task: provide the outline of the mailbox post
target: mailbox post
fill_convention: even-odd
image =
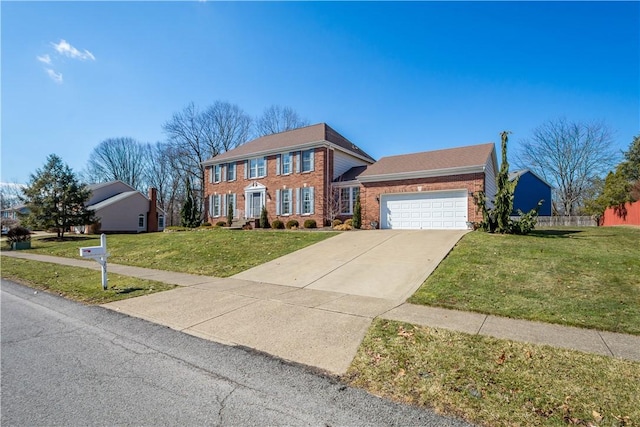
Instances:
[[[107,276],[107,257],[110,255],[107,253],[106,240],[106,236],[103,232],[101,235],[101,246],[87,247],[80,248],[80,256],[84,258],[88,258],[96,260],[101,266],[102,278],[102,286],[103,290],[106,290],[108,281]]]

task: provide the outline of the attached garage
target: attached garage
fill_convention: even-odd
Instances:
[[[494,143],[483,144],[403,155],[385,157],[367,168],[356,177],[361,186],[360,190],[362,209],[363,224],[368,228],[405,229],[468,229],[468,223],[480,222],[483,216],[475,204],[473,196],[483,191],[491,205],[496,192],[496,179],[497,161]]]
[[[457,191],[439,191],[419,193],[389,194],[383,194],[380,201],[381,210],[380,214],[381,222],[381,228],[390,229],[466,229],[468,218],[468,199],[466,189]]]

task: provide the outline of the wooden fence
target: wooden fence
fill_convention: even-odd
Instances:
[[[611,207],[606,209],[600,221],[600,226],[630,225],[640,225],[640,201],[628,203],[620,207]]]
[[[590,216],[539,216],[537,220],[536,227],[545,227],[568,226],[578,226],[582,227],[587,226],[599,226],[596,220]],[[518,219],[520,217],[511,217],[514,219]]]

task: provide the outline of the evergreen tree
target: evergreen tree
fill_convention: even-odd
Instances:
[[[227,222],[228,226],[231,226],[233,221],[234,214],[234,207],[233,203],[231,199],[229,199],[227,213]]]
[[[360,199],[360,195],[358,194],[356,198],[352,220],[352,224],[353,228],[358,229],[360,229],[362,224],[361,205]]]
[[[23,220],[24,224],[35,228],[48,229],[56,229],[58,239],[62,239],[65,233],[70,227],[90,224],[96,221],[93,212],[86,209],[85,203],[90,197],[91,191],[83,185],[79,183],[75,175],[69,166],[63,163],[62,159],[54,154],[50,154],[43,168],[38,170],[30,176],[30,182],[24,190],[21,199],[26,205],[30,212]]]
[[[487,200],[485,192],[480,192],[475,195],[475,201],[483,216],[483,220],[480,225],[481,229],[490,232],[526,234],[530,232],[535,226],[539,209],[544,201],[539,201],[537,207],[525,214],[518,210],[520,216],[520,220],[514,221],[510,218],[513,208],[514,194],[518,179],[509,182],[509,165],[507,157],[507,147],[509,130],[501,132],[501,148],[502,158],[501,167],[497,179],[497,192],[494,201],[494,206],[491,210],[487,206]]]
[[[197,205],[193,197],[193,192],[190,180],[187,176],[186,185],[186,196],[180,213],[181,217],[181,224],[183,227],[194,228],[200,225],[200,217]]]

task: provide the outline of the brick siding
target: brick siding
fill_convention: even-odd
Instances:
[[[310,172],[293,173],[288,175],[276,175],[277,161],[277,155],[267,156],[267,176],[263,178],[245,178],[245,160],[235,162],[236,166],[236,180],[211,183],[209,175],[214,172],[212,168],[207,168],[205,172],[206,185],[205,190],[205,203],[208,221],[213,224],[219,221],[225,220],[226,212],[222,212],[220,217],[209,217],[209,195],[235,193],[238,206],[235,208],[245,212],[245,188],[254,182],[264,185],[266,189],[266,206],[270,223],[277,219],[286,222],[295,218],[303,226],[305,220],[314,219],[319,227],[323,227],[324,209],[324,202],[326,198],[326,175],[330,181],[332,174],[332,160],[333,152],[324,147],[314,149],[314,170]],[[296,202],[295,197],[295,189],[304,187],[314,187],[314,213],[310,215],[295,215]],[[289,215],[276,215],[276,190],[286,189],[294,189],[292,210],[295,214]],[[325,162],[329,153],[329,162]],[[297,160],[294,155],[294,165]]]
[[[439,177],[366,183],[362,183],[360,187],[360,193],[362,210],[363,228],[371,228],[371,221],[376,221],[379,225],[381,222],[379,197],[383,194],[414,193],[431,191],[454,190],[466,189],[468,194],[470,192],[475,193],[480,191],[484,191],[484,173],[472,173],[474,174],[455,175]],[[474,222],[482,220],[482,214],[476,211],[476,206],[472,196],[468,195],[468,221]],[[420,185],[421,189],[417,189]]]

